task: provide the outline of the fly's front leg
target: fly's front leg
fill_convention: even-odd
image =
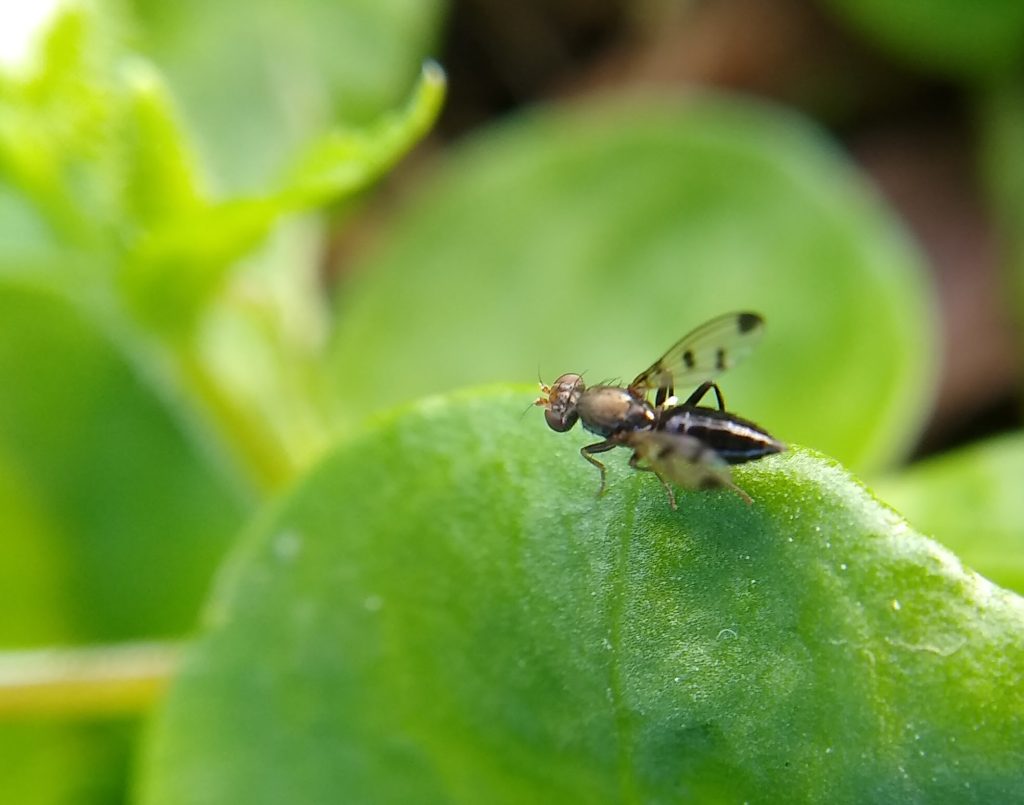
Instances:
[[[601,482],[597,496],[600,497],[604,494],[606,483],[606,468],[604,464],[593,457],[593,454],[606,452],[617,446],[617,442],[607,441],[597,443],[585,446],[580,450],[581,456],[600,470]]]
[[[697,388],[683,404],[687,406],[697,406],[702,399],[710,390],[714,390],[718,405],[718,410],[725,412],[725,407],[723,397],[719,387],[714,381],[705,381]]]
[[[635,451],[628,461],[629,466],[635,470],[654,473],[665,489],[671,509],[676,510],[678,509],[673,489],[670,484],[654,467],[642,466],[638,463],[640,456]]]

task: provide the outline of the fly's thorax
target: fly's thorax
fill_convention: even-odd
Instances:
[[[592,433],[606,438],[617,432],[650,428],[654,426],[656,419],[656,414],[649,403],[633,394],[627,389],[614,386],[595,386],[586,389],[580,396],[577,402],[576,409],[585,428]]]

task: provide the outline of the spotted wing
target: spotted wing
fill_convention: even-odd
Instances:
[[[728,463],[713,449],[694,436],[654,430],[633,433],[630,443],[635,453],[634,461],[639,468],[653,471],[664,481],[670,481],[685,489],[698,490],[725,488],[733,490],[749,504],[752,502],[749,496],[732,482]]]
[[[760,339],[764,329],[764,319],[756,313],[740,312],[721,315],[705,323],[688,334],[675,344],[654,364],[635,378],[629,387],[645,397],[651,390],[658,390],[657,404],[673,394],[676,386],[691,387],[715,378],[745,359]]]

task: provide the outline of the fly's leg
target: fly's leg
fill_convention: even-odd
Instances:
[[[597,443],[585,446],[579,451],[583,457],[600,471],[601,481],[597,497],[601,497],[604,493],[606,485],[606,468],[604,464],[593,457],[593,454],[606,452],[618,445],[610,440]]]
[[[660,386],[656,393],[655,406],[659,408],[665,403],[666,399],[674,395],[674,385]]]
[[[753,500],[743,489],[728,481],[725,485],[738,495],[748,506],[753,504]]]
[[[663,476],[652,467],[642,466],[638,463],[640,457],[638,453],[634,452],[630,458],[628,463],[631,468],[640,471],[654,473],[665,489],[668,499],[670,507],[674,510],[678,509],[673,489]]]
[[[705,381],[697,388],[683,404],[687,406],[696,406],[710,390],[714,390],[718,405],[718,410],[724,412],[725,408],[724,401],[719,386],[714,381]]]
[[[701,489],[713,490],[714,489],[729,489],[739,496],[748,506],[753,504],[753,499],[742,489],[734,483],[732,481],[728,474],[720,474],[715,476],[708,476],[701,485]]]

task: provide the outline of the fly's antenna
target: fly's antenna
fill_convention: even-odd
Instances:
[[[530,403],[520,416],[520,421],[526,416],[528,412],[539,405],[541,399],[539,396],[538,399]],[[538,363],[537,372],[538,383],[543,392],[546,387],[541,376],[540,367]]]

